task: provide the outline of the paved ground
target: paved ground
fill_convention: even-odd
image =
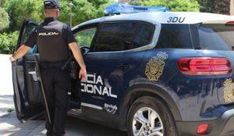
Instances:
[[[9,60],[9,55],[0,55],[0,64],[1,68],[0,73],[0,136],[40,136],[45,135],[46,130],[44,128],[44,122],[43,120],[37,121],[39,120],[29,121],[28,122],[21,124],[17,119],[14,110],[13,97],[12,99],[13,92],[12,88],[11,71],[11,66]],[[126,136],[126,133],[113,129],[108,128],[103,126],[92,123],[91,123],[74,118],[70,117],[67,118],[66,129],[67,131],[66,136]]]
[[[35,120],[27,121],[26,123],[22,123],[17,120],[15,112],[8,112],[12,110],[8,110],[13,108],[12,96],[0,96],[0,135],[3,136],[40,136],[45,135],[46,130],[44,128],[44,121],[42,120]],[[126,133],[113,129],[109,128],[99,125],[81,120],[71,117],[67,117],[66,129],[67,131],[66,136],[126,136]]]
[[[12,83],[11,67],[11,64],[9,60],[10,55],[4,55],[0,54],[0,95],[11,94],[12,94],[12,88],[13,90]]]

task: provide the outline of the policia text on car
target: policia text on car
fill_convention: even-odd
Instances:
[[[86,78],[86,67],[84,63],[82,55],[70,28],[70,27],[56,19],[59,15],[59,3],[55,0],[44,0],[45,18],[43,22],[31,33],[27,41],[23,44],[20,47],[16,52],[10,59],[13,62],[22,57],[35,45],[39,46],[38,47],[38,51],[40,56],[40,69],[43,83],[48,104],[51,121],[50,124],[47,118],[46,125],[47,135],[55,135],[57,136],[64,135],[65,131],[64,128],[66,111],[67,103],[67,92],[70,88],[69,69],[61,69],[69,58],[69,50],[71,50],[74,57],[80,67],[79,78],[84,81]]]

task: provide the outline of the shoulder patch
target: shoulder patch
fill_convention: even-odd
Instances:
[[[158,80],[161,76],[163,73],[163,72],[165,65],[165,61],[167,60],[168,56],[169,55],[165,52],[160,52],[158,53],[157,54],[157,55],[149,60],[150,61],[146,64],[145,73],[145,74],[149,80],[154,81],[158,81]]]

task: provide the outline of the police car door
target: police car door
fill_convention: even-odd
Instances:
[[[19,60],[15,63],[13,63],[12,68],[12,74],[14,93],[14,100],[16,113],[19,120],[24,120],[29,118],[34,117],[39,114],[42,113],[42,97],[40,88],[39,83],[36,78],[35,75],[35,66],[34,55],[37,53],[36,44],[35,47],[30,51],[23,58]],[[16,49],[18,49],[22,43],[26,40],[31,32],[31,31],[38,25],[30,21],[25,21],[22,26],[20,32]]]
[[[136,76],[136,72],[137,68],[141,63],[140,59],[144,57],[145,53],[145,46],[150,44],[152,40],[154,34],[155,26],[152,24],[140,21],[132,20],[123,21],[105,22],[98,26],[98,29],[92,43],[91,50],[85,57],[86,62],[88,71],[88,80],[86,83],[82,83],[82,98],[83,106],[103,111],[105,113],[103,114],[106,118],[106,113],[113,114],[118,114],[119,112],[120,105],[124,97],[124,95],[128,89],[129,85],[133,83],[132,79]],[[153,42],[153,47],[155,44]]]
[[[123,71],[125,67],[123,65],[125,45],[127,44],[123,38],[129,37],[126,33],[128,24],[121,22],[108,22],[99,24],[98,29],[93,40],[92,41],[92,45],[90,51],[84,56],[87,67],[88,75],[87,82],[81,83],[82,101],[81,105],[84,109],[87,108],[107,112],[111,114],[114,114],[118,112],[118,103],[121,97],[120,94],[120,90],[122,89],[123,79]]]

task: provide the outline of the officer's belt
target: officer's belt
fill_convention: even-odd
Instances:
[[[57,69],[61,69],[64,65],[66,62],[67,61],[57,61],[55,62],[40,62],[40,68],[45,69],[53,69],[51,68]]]

